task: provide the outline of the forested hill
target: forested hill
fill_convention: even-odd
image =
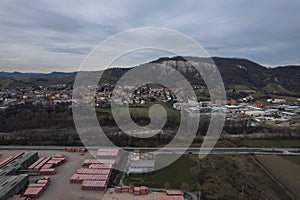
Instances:
[[[247,59],[214,57],[212,59],[217,66],[222,76],[226,89],[232,89],[257,92],[261,93],[291,96],[295,97],[300,95],[300,66],[283,66],[272,68],[268,68]],[[15,72],[11,73],[5,72],[0,72],[0,85],[1,89],[20,87],[29,86],[48,85],[60,83],[72,85],[76,76],[77,72],[66,73],[60,72],[54,72],[49,74],[35,73],[23,73]],[[192,65],[181,57],[171,57],[173,58],[164,57],[151,62],[154,63],[159,63],[168,65],[180,71],[190,82],[195,84],[203,82]],[[113,68],[105,71],[103,82],[109,82],[113,83],[117,81],[119,77],[120,77],[130,69],[128,68]],[[188,57],[195,63],[204,63],[209,61],[209,58]],[[87,74],[92,72],[82,72]]]

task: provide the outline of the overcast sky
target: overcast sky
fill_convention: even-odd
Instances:
[[[73,71],[77,70],[85,57],[96,45],[113,35],[129,29],[143,27],[164,27],[179,31],[193,38],[205,48],[211,56],[234,57],[247,58],[266,66],[274,66],[292,64],[300,64],[300,0],[239,0],[173,1],[150,1],[134,0],[106,1],[66,0],[62,1],[46,0],[27,1],[15,0],[0,0],[0,71],[48,72],[55,71]],[[166,55],[156,52],[154,53],[144,53],[141,61],[141,56],[131,56],[122,64],[127,65],[148,61]]]

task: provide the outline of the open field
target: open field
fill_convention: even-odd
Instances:
[[[285,199],[290,199],[286,192],[265,173],[261,168],[253,159],[250,155],[210,155],[201,160],[195,157],[193,159],[195,160],[198,172],[198,179],[201,186],[201,192],[209,199],[241,199],[243,196],[243,199],[276,199],[280,200]]]
[[[290,161],[299,165],[300,167],[300,156],[298,155],[285,155],[281,156],[281,157]]]
[[[151,187],[167,188],[189,190],[195,190],[200,189],[203,195],[210,199],[239,199],[243,196],[244,199],[268,199],[277,200],[290,199],[290,197],[283,188],[280,187],[257,163],[250,155],[210,155],[201,160],[195,155],[185,155],[169,166],[156,172],[142,175],[130,175],[125,178],[125,184],[144,185]]]
[[[218,140],[215,146],[216,147],[235,147],[238,146],[229,140],[223,139],[221,140],[222,139]],[[194,143],[190,146],[193,147],[201,147],[202,143]]]
[[[240,141],[246,146],[251,147],[263,147],[286,148],[293,148],[300,147],[300,141],[299,139],[289,140],[273,140],[269,139],[271,140],[244,140]]]
[[[276,155],[270,155],[266,156],[262,155],[257,155],[256,158],[276,179],[280,182],[291,192],[295,195],[296,199],[300,199],[300,189],[299,191],[300,185],[300,166],[288,160]]]

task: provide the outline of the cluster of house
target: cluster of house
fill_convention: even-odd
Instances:
[[[53,85],[45,87],[44,86],[19,88],[11,90],[0,91],[0,108],[3,109],[20,105],[24,105],[24,104],[48,106],[54,105],[60,103],[64,103],[66,104],[71,103],[72,88],[69,88],[71,87],[64,84],[61,85],[59,84],[57,85]]]
[[[217,102],[213,103],[209,101],[199,102],[195,100],[188,100],[187,103],[174,103],[172,108],[179,110],[184,110],[191,113],[203,113],[218,112],[222,112],[227,114],[227,119],[231,119],[240,118],[241,116],[248,117],[252,119],[257,123],[264,123],[286,125],[290,125],[295,123],[295,119],[298,119],[300,112],[300,108],[299,104],[288,104],[285,99],[268,99],[264,102],[260,101],[249,101],[249,98],[244,98],[239,101],[233,100],[228,100],[225,102]]]
[[[254,119],[257,123],[264,122],[279,124],[285,123],[289,124],[293,123],[293,119],[298,115],[300,111],[299,107],[300,99],[298,99],[298,103],[290,104],[289,105],[285,99],[269,99],[262,101],[254,101],[253,97],[249,96],[236,100],[226,100],[226,102],[216,101],[215,102],[205,101],[198,102],[197,99],[192,99],[189,97],[185,97],[185,100],[181,100],[173,93],[180,94],[184,93],[184,91],[172,91],[168,88],[155,84],[145,84],[140,87],[132,85],[117,86],[110,84],[106,84],[97,87],[96,93],[94,93],[94,88],[91,89],[95,96],[95,102],[97,107],[110,107],[112,103],[125,104],[123,105],[134,104],[144,104],[147,102],[162,102],[173,101],[173,108],[179,110],[185,110],[191,113],[200,112],[227,112],[229,117],[238,117],[242,115],[248,116]],[[70,104],[72,101],[72,87],[63,84],[59,85],[20,88],[10,91],[0,91],[0,109],[4,109],[13,106],[25,104],[49,106],[63,103],[64,104]]]
[[[157,85],[152,84],[152,85],[147,84],[140,87],[130,86],[131,85],[125,86],[115,87],[115,85],[109,84],[105,84],[101,86],[98,86],[95,93],[93,88],[91,88],[91,92],[95,95],[95,102],[97,107],[110,107],[112,100],[112,96],[114,96],[113,100],[123,104],[145,104],[146,102],[165,101],[173,100],[175,97],[170,89]],[[43,87],[45,86],[19,88],[10,90],[0,91],[0,109],[4,109],[10,107],[21,105],[33,105],[52,106],[58,104],[71,104],[73,100],[72,99],[72,88],[69,86],[64,84],[54,85]],[[87,102],[89,102],[89,98],[87,98]]]
[[[148,85],[143,85],[140,87],[133,86],[127,85],[114,87],[113,85],[106,85],[104,90],[100,91],[101,92],[98,91],[95,98],[96,98],[96,105],[100,107],[110,107],[112,101],[115,103],[127,105],[130,104],[144,104],[147,102],[155,102],[157,101],[164,102],[172,100],[176,97],[175,96],[171,91],[170,89],[157,85],[152,84],[152,85],[146,84]]]

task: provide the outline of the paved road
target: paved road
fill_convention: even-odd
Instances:
[[[216,147],[212,149],[211,154],[235,154],[233,153],[242,154],[247,154],[251,153],[258,154],[289,154],[300,155],[300,148],[262,148],[242,147]],[[163,153],[167,153],[165,154],[174,153],[180,153],[186,150],[188,153],[197,154],[199,153],[200,147],[191,147],[187,149],[178,147],[170,148],[163,148],[163,149],[151,147],[136,148],[132,147],[125,147],[122,149],[124,149],[128,151],[132,151],[136,149],[139,149],[143,151],[156,151],[160,149],[162,154]],[[8,146],[0,145],[0,150],[35,150],[62,150],[66,148],[70,148],[70,146]],[[92,150],[96,150],[100,147],[93,146],[95,147],[88,147],[88,149]],[[204,151],[208,151],[210,149],[208,148],[203,148]],[[77,146],[72,147],[75,148],[81,148],[83,147]]]

